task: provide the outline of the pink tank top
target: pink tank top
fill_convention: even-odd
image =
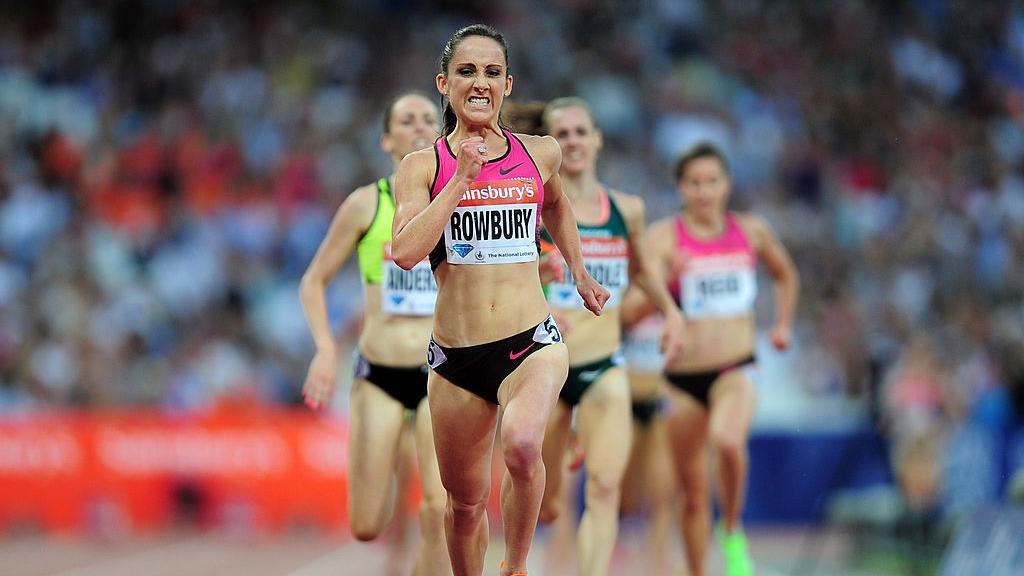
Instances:
[[[484,164],[479,174],[465,193],[446,224],[441,238],[430,256],[432,268],[436,269],[443,260],[451,264],[503,264],[535,261],[538,255],[538,234],[544,195],[543,181],[536,164],[521,141],[509,131],[503,130],[508,146],[505,154]],[[445,138],[439,138],[435,144],[437,171],[431,190],[431,201],[439,194],[455,174],[457,167],[456,157]]]
[[[698,318],[732,317],[745,315],[752,312],[757,293],[756,278],[756,253],[733,215],[726,213],[725,232],[718,237],[710,240],[697,238],[689,233],[681,215],[676,217],[676,233],[679,251],[682,257],[682,268],[678,277],[672,280],[671,287],[687,317]]]

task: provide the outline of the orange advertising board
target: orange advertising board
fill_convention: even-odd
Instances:
[[[71,532],[112,530],[137,532],[158,531],[185,520],[208,526],[244,525],[249,529],[272,531],[299,525],[338,531],[346,526],[347,431],[343,418],[323,418],[304,411],[242,408],[187,415],[151,411],[83,412],[58,412],[0,418],[0,530],[32,525],[50,531]]]

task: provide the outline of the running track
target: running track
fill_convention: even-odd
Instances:
[[[225,574],[251,576],[298,576],[383,575],[386,550],[382,544],[366,544],[327,538],[316,534],[287,536],[268,540],[242,539],[193,532],[169,536],[102,542],[45,538],[38,536],[12,537],[0,540],[0,576],[203,576]],[[803,531],[789,529],[785,531],[756,531],[750,533],[751,550],[758,563],[758,576],[807,576],[814,574],[833,576],[867,576],[841,567],[849,553],[848,539],[841,535],[817,533],[806,539]],[[643,574],[640,541],[627,532],[616,549],[612,574]],[[560,576],[564,573],[544,575],[544,535],[540,534],[531,555],[530,576]],[[501,552],[500,535],[493,530],[485,575],[495,574]],[[809,546],[821,555],[814,570],[797,571],[800,555]],[[712,548],[709,560],[709,576],[721,576],[718,554]],[[682,559],[676,550],[676,561]],[[681,568],[673,576],[683,573]]]

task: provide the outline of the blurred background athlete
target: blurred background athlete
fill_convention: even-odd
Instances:
[[[406,410],[413,411],[422,496],[420,512],[422,542],[417,555],[415,574],[445,574],[450,572],[444,543],[443,522],[444,493],[437,470],[429,412],[426,405],[427,368],[423,363],[423,350],[429,339],[436,289],[427,261],[408,271],[398,268],[391,256],[391,227],[395,209],[393,175],[353,191],[340,206],[327,234],[301,281],[300,298],[317,348],[302,391],[308,405],[316,409],[328,402],[337,381],[337,350],[328,324],[324,289],[354,250],[357,254],[366,303],[350,403],[348,485],[349,520],[354,537],[365,542],[378,537],[397,508],[397,514],[404,514],[402,503],[404,492],[394,479]],[[395,99],[385,111],[381,147],[390,154],[395,168],[407,153],[430,146],[437,135],[438,107],[421,94],[407,93]]]
[[[646,520],[647,530],[642,539],[644,547],[641,551],[644,566],[649,574],[669,574],[669,545],[676,499],[676,481],[667,434],[664,410],[664,373],[665,358],[660,349],[663,319],[657,314],[651,314],[649,303],[641,290],[632,285],[623,297],[621,311],[623,330],[622,355],[630,388],[632,406],[633,440],[629,461],[622,481],[621,514],[624,519]]]
[[[704,576],[704,560],[711,524],[708,454],[708,441],[716,458],[718,494],[723,516],[718,532],[728,576],[748,576],[754,573],[740,523],[748,471],[747,441],[757,399],[753,380],[756,327],[753,307],[757,293],[756,264],[763,261],[775,285],[775,319],[770,332],[771,344],[781,351],[789,346],[799,287],[797,272],[790,257],[766,221],[757,215],[727,211],[726,206],[732,186],[724,154],[711,144],[700,144],[682,155],[674,171],[683,208],[678,215],[657,221],[649,230],[647,244],[650,253],[670,279],[670,284],[687,318],[686,348],[680,357],[666,359],[666,373],[674,405],[667,424],[683,497],[682,528],[690,575]]]
[[[631,281],[643,290],[665,317],[661,346],[670,358],[677,356],[682,346],[683,320],[658,272],[647,264],[642,246],[645,227],[644,202],[638,197],[607,189],[597,178],[596,161],[603,142],[588,105],[580,98],[560,98],[549,103],[544,113],[544,128],[560,142],[563,160],[560,172],[564,194],[571,201],[581,239],[581,248],[587,269],[612,294],[601,317],[590,314],[575,289],[571,272],[565,269],[561,279],[548,284],[548,300],[553,308],[560,310],[567,326],[564,339],[569,350],[569,372],[545,435],[545,462],[548,478],[541,520],[549,523],[563,514],[567,503],[562,489],[563,463],[574,409],[578,406],[577,423],[578,439],[585,455],[584,468],[586,475],[584,509],[577,535],[578,573],[588,575],[607,574],[618,531],[620,484],[630,454],[632,433],[630,394],[625,372],[614,357],[621,343],[620,312],[621,297]],[[546,246],[554,250],[548,237]]]

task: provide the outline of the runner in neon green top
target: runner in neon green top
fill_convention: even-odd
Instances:
[[[406,409],[414,411],[417,449],[423,497],[420,508],[422,543],[417,555],[415,574],[450,574],[443,529],[445,493],[440,481],[426,397],[427,370],[423,358],[432,326],[434,287],[429,265],[400,270],[390,257],[391,225],[394,212],[392,177],[354,190],[342,203],[323,242],[303,278],[299,295],[317,348],[303,388],[307,403],[314,409],[329,401],[337,380],[337,353],[327,319],[324,294],[326,286],[355,249],[364,282],[365,304],[364,325],[358,342],[359,356],[352,388],[349,428],[349,470],[348,503],[351,529],[358,540],[372,540],[382,532],[396,507],[401,508],[393,482]],[[437,136],[438,112],[435,104],[420,94],[406,94],[394,100],[385,113],[381,147],[390,154],[395,166],[409,153],[429,146]]]
[[[366,285],[379,285],[381,310],[386,314],[404,316],[432,316],[437,292],[437,287],[427,259],[408,271],[399,267],[391,257],[390,246],[392,235],[392,222],[395,210],[393,194],[388,179],[381,178],[377,183],[378,197],[375,218],[357,245],[358,262],[363,280]]]
[[[390,243],[394,205],[390,184],[387,178],[381,178],[376,182],[377,196],[377,201],[375,214],[370,226],[363,234],[356,247],[359,267],[363,281],[367,284],[380,284],[383,277],[383,261],[382,254]]]

